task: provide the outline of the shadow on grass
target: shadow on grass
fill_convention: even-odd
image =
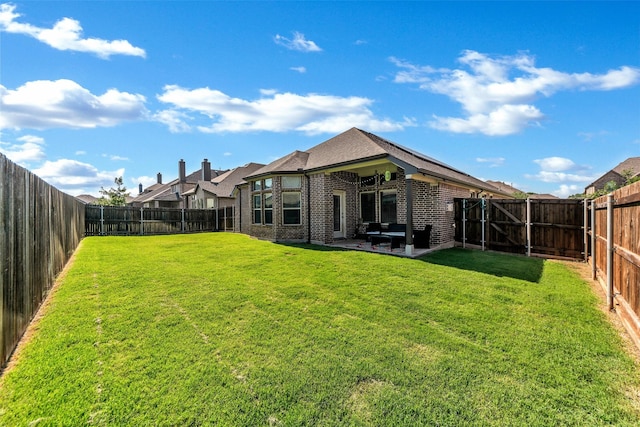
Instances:
[[[416,261],[440,265],[502,277],[508,277],[535,283],[539,282],[543,273],[544,259],[526,257],[517,255],[458,248],[452,248],[432,252],[416,259]],[[304,243],[296,243],[278,242],[280,245],[325,252],[350,251],[351,249]]]
[[[544,260],[539,258],[533,258],[517,255],[505,254],[493,252],[484,252],[477,250],[453,248],[433,252],[418,259],[424,262],[466,270],[488,274],[500,277],[508,277],[535,283],[540,282],[544,267]]]

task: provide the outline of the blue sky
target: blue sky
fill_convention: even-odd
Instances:
[[[587,184],[628,157],[640,155],[640,2],[377,2],[31,1],[0,4],[0,151],[69,194],[97,194],[100,187],[110,188],[118,175],[135,196],[138,184],[151,185],[160,171],[166,183],[178,175],[178,159],[185,159],[188,171],[197,170],[205,157],[217,168],[228,169],[251,162],[268,163],[295,150],[305,150],[353,126],[364,129],[435,158],[481,179],[505,181],[525,191],[565,196],[581,192]]]

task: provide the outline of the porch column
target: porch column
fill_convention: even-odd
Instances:
[[[406,225],[405,236],[406,240],[405,245],[405,251],[407,255],[412,255],[414,247],[413,242],[413,200],[412,181],[413,183],[412,175],[409,174],[405,176],[406,194]]]

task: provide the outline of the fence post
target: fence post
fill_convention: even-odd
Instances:
[[[531,199],[527,196],[526,203],[526,238],[527,252],[527,256],[530,257],[531,255]]]
[[[100,206],[100,235],[104,235],[104,206]]]
[[[486,199],[482,197],[481,210],[481,241],[482,251],[486,250],[485,249],[485,205]]]
[[[584,261],[587,262],[588,260],[588,199],[585,198],[583,202],[584,203],[583,212],[583,231],[584,243],[583,241],[584,247]]]
[[[613,194],[611,193],[607,195],[607,237],[606,270],[607,292],[609,310],[614,310],[613,270],[612,266],[613,258]]]
[[[185,215],[184,217],[185,212],[184,208],[182,208],[181,213],[181,230],[184,234],[185,230]]]
[[[463,248],[466,248],[466,199],[462,199],[462,236]]]
[[[592,275],[592,279],[596,281],[596,255],[595,257],[596,251],[596,220],[595,222],[596,214],[596,207],[595,200],[591,200],[590,206],[591,210],[591,253]]]
[[[140,235],[144,235],[144,209],[142,206],[140,209],[140,217],[141,215],[140,222]]]

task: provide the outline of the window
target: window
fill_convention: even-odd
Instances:
[[[283,176],[282,179],[282,188],[289,189],[301,188],[301,177],[299,176]]]
[[[297,192],[283,192],[282,195],[283,219],[283,223],[286,225],[297,225],[301,224],[301,193]]]
[[[372,222],[376,222],[375,217],[375,192],[364,192],[360,194],[360,216],[365,223]]]
[[[395,191],[381,191],[381,198],[380,203],[381,205],[380,210],[381,222],[386,223],[393,223],[397,222],[397,200]]]
[[[262,199],[260,194],[257,194],[253,195],[253,223],[256,224],[261,224],[262,222],[262,216],[261,203]]]
[[[264,223],[267,224],[272,224],[273,222],[273,208],[272,204],[273,198],[272,193],[268,192],[270,193],[264,193],[263,197],[264,199]]]
[[[253,193],[252,197],[253,219],[253,224],[264,224],[271,225],[273,222],[273,204],[272,206],[273,196],[271,190],[273,186],[273,178],[266,178],[263,180],[252,181],[251,186]]]

